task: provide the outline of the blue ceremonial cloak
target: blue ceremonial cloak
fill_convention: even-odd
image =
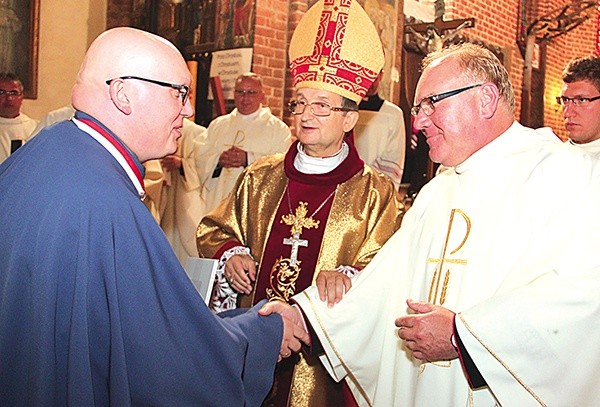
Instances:
[[[220,318],[209,311],[189,280],[160,228],[140,199],[131,181],[113,156],[95,140],[69,120],[46,129],[26,144],[0,166],[0,405],[150,406],[259,406],[269,391],[282,338],[282,322],[279,316],[260,317],[254,309],[232,318]]]

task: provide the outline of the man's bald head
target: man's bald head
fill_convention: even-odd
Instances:
[[[176,136],[179,131],[183,117],[189,117],[194,113],[188,100],[182,103],[182,95],[176,87],[189,86],[191,82],[191,75],[181,54],[173,44],[161,37],[141,30],[127,27],[119,27],[104,32],[92,43],[84,59],[72,92],[72,103],[75,108],[94,117],[116,134],[142,161],[174,153],[172,139],[169,147],[156,145],[152,146],[153,142],[164,137],[163,131]]]
[[[128,75],[152,78],[159,78],[166,82],[174,81],[172,72],[175,66],[180,65],[180,69],[187,70],[184,59],[175,46],[163,38],[141,30],[127,27],[119,27],[104,32],[93,42],[87,52],[79,72],[72,94],[72,101],[75,108],[87,111],[83,107],[96,101],[87,99],[99,97],[96,92],[104,92],[106,88],[106,80]]]

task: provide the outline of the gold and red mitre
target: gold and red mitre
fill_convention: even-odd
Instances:
[[[309,9],[299,23],[292,37],[289,50],[290,66],[293,78],[295,89],[303,87],[328,90],[359,103],[377,77],[384,64],[383,48],[378,34],[370,18],[356,0],[320,0]]]

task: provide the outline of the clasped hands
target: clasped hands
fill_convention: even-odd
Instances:
[[[182,164],[182,158],[177,155],[173,154],[174,155],[169,155],[164,157],[161,159],[161,163],[162,167],[171,172],[172,171],[177,171],[181,168]]]
[[[409,309],[412,313],[396,319],[395,324],[398,329],[398,336],[404,341],[406,348],[410,350],[415,358],[428,362],[443,361],[455,359],[458,354],[451,341],[455,313],[441,306],[429,303],[413,301],[409,299],[407,303]]]
[[[220,156],[218,162],[221,167],[226,168],[230,168],[245,167],[247,164],[247,152],[235,146],[233,146],[227,150],[223,151]]]

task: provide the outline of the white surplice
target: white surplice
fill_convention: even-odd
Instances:
[[[289,127],[271,113],[269,107],[261,107],[258,111],[249,115],[241,115],[236,108],[230,114],[218,117],[211,122],[208,128],[206,147],[200,172],[202,187],[202,197],[205,203],[207,212],[215,208],[232,190],[244,167],[230,168],[222,168],[218,177],[212,177],[217,166],[221,153],[235,146],[247,152],[247,164],[250,164],[260,157],[273,154],[286,152],[291,144],[291,133]]]
[[[361,158],[368,165],[389,176],[397,188],[399,187],[402,177],[404,167],[406,142],[405,137],[405,128],[403,112],[398,106],[384,100],[379,111],[359,110],[359,119],[354,129],[355,145]]]
[[[201,218],[207,213],[201,195],[200,170],[204,164],[204,154],[206,146],[206,129],[186,118],[183,123],[182,136],[178,141],[178,148],[175,154],[181,157],[182,171],[167,171],[163,168],[163,178],[160,199],[158,203],[160,221],[160,225],[172,246],[180,262],[184,265],[188,256],[197,257],[196,238],[196,230]]]
[[[509,130],[456,167],[437,176],[424,187],[405,216],[401,227],[366,268],[353,279],[353,286],[339,304],[330,309],[320,301],[315,286],[295,296],[327,352],[320,358],[334,379],[346,379],[360,405],[387,406],[567,406],[600,405],[600,254],[600,170],[594,158],[552,136],[525,128],[515,122]],[[437,303],[458,313],[457,330],[467,350],[489,386],[476,390],[470,389],[459,361],[422,364],[411,356],[398,337],[394,320],[407,312],[406,298]],[[557,185],[568,200],[556,200]]]
[[[600,158],[600,139],[586,143],[582,144],[576,144],[569,140],[570,143],[584,150],[598,158]]]

